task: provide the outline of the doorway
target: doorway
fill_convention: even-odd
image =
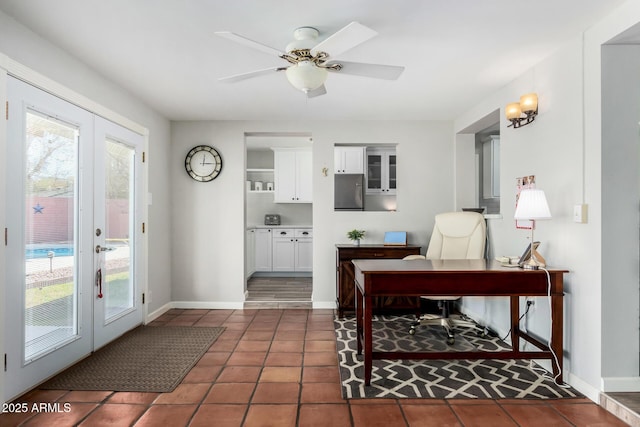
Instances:
[[[7,128],[7,183],[7,236],[6,240],[7,278],[5,321],[6,328],[5,401],[25,391],[65,368],[142,322],[142,308],[138,276],[140,205],[138,201],[142,195],[141,160],[144,138],[85,110],[10,76],[8,80],[8,98],[11,111]]]
[[[311,308],[313,255],[312,186],[312,139],[309,133],[269,133],[245,133],[246,184],[245,199],[245,222],[246,226],[245,255],[245,308]]]

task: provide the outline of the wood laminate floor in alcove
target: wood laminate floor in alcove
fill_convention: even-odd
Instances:
[[[249,279],[247,286],[248,295],[244,307],[247,308],[311,308],[312,281],[312,277],[259,277]]]

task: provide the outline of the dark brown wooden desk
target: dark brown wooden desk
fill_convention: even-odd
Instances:
[[[567,270],[549,269],[550,287],[544,270],[531,271],[505,267],[494,261],[476,260],[413,260],[409,261],[380,259],[376,260],[354,260],[355,274],[355,291],[357,326],[357,354],[364,354],[365,385],[370,385],[373,359],[551,359],[556,382],[562,383],[561,377],[563,357],[563,275]],[[510,297],[511,339],[511,350],[495,352],[480,351],[470,352],[374,352],[372,344],[372,299],[381,296],[418,296],[422,295],[483,296],[506,296]],[[545,296],[549,293],[551,298],[552,325],[550,347],[519,329],[519,296]],[[534,345],[541,351],[520,351],[520,338]],[[551,349],[557,357],[556,365]]]

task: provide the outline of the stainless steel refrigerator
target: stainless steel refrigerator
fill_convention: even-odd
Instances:
[[[334,177],[335,188],[334,195],[334,206],[335,210],[364,210],[364,174],[335,174]]]

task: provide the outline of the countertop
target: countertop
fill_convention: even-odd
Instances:
[[[273,229],[293,229],[308,228],[312,228],[312,225],[289,225],[283,224],[285,225],[257,225],[247,226],[247,229],[258,229],[258,228],[262,229],[266,228]]]

